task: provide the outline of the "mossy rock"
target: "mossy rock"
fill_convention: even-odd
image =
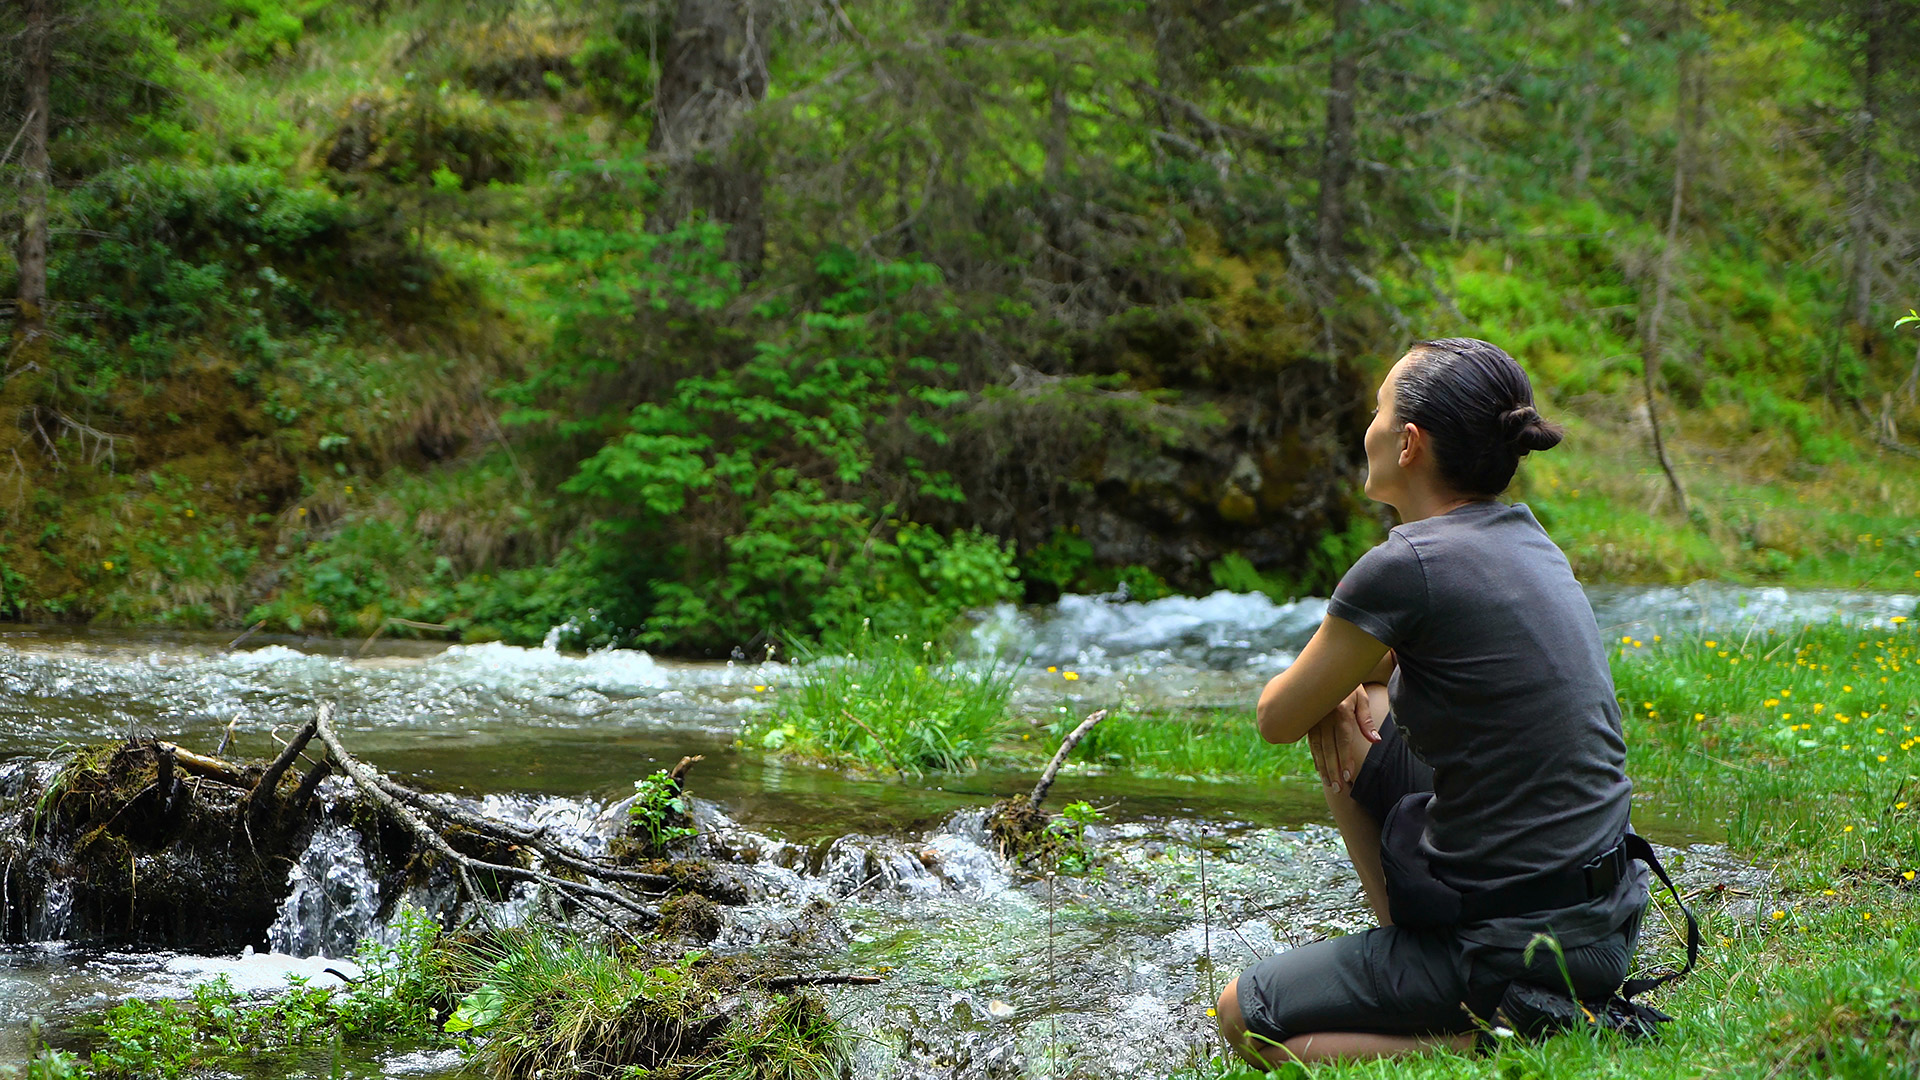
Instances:
[[[719,907],[711,900],[696,893],[687,893],[671,897],[660,906],[661,920],[656,930],[662,938],[679,939],[702,943],[710,942],[718,937],[723,927],[723,920]]]

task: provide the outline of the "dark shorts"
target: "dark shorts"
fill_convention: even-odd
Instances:
[[[1392,925],[1316,942],[1268,957],[1239,975],[1238,999],[1248,1031],[1278,1043],[1299,1034],[1340,1031],[1414,1035],[1473,1031],[1476,1019],[1488,1018],[1510,982],[1521,980],[1562,988],[1569,980],[1581,999],[1609,996],[1626,976],[1639,924],[1636,917],[1614,935],[1565,951],[1565,974],[1550,948],[1538,948],[1529,966],[1522,950],[1494,947],[1462,939],[1450,929],[1410,930]],[[1389,716],[1352,787],[1353,797],[1379,821],[1403,794],[1432,788],[1432,771],[1414,757]]]

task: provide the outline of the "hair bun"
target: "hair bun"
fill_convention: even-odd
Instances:
[[[1534,451],[1550,449],[1562,440],[1563,432],[1559,427],[1543,419],[1533,405],[1525,404],[1506,410],[1500,417],[1507,444],[1518,454],[1522,455]]]

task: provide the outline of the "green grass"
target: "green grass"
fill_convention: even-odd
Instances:
[[[971,771],[1010,729],[1008,709],[1017,668],[996,659],[974,664],[952,662],[936,643],[862,630],[837,651],[815,650],[802,643],[794,645],[793,684],[780,692],[770,720],[751,722],[741,737],[745,743],[782,754],[916,775],[929,771]]]
[[[1092,765],[1143,777],[1216,781],[1261,780],[1308,776],[1313,771],[1304,743],[1293,746],[1273,746],[1260,737],[1253,723],[1249,708],[1199,710],[1118,708],[1081,741],[1073,759]],[[1032,740],[1036,757],[1051,756],[1059,738],[1079,722],[1079,715],[1069,715],[1047,726],[1048,739]]]

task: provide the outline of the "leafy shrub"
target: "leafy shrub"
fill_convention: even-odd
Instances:
[[[1263,593],[1278,603],[1285,603],[1300,596],[1300,589],[1283,574],[1265,574],[1256,569],[1246,557],[1236,552],[1229,552],[1209,566],[1209,577],[1218,588],[1238,593]]]
[[[530,159],[530,144],[515,117],[480,96],[441,86],[414,85],[402,90],[383,88],[356,94],[337,110],[337,126],[325,151],[326,166],[343,173],[371,173],[393,184],[424,184],[442,172],[457,178],[457,187],[466,189],[519,179]]]

